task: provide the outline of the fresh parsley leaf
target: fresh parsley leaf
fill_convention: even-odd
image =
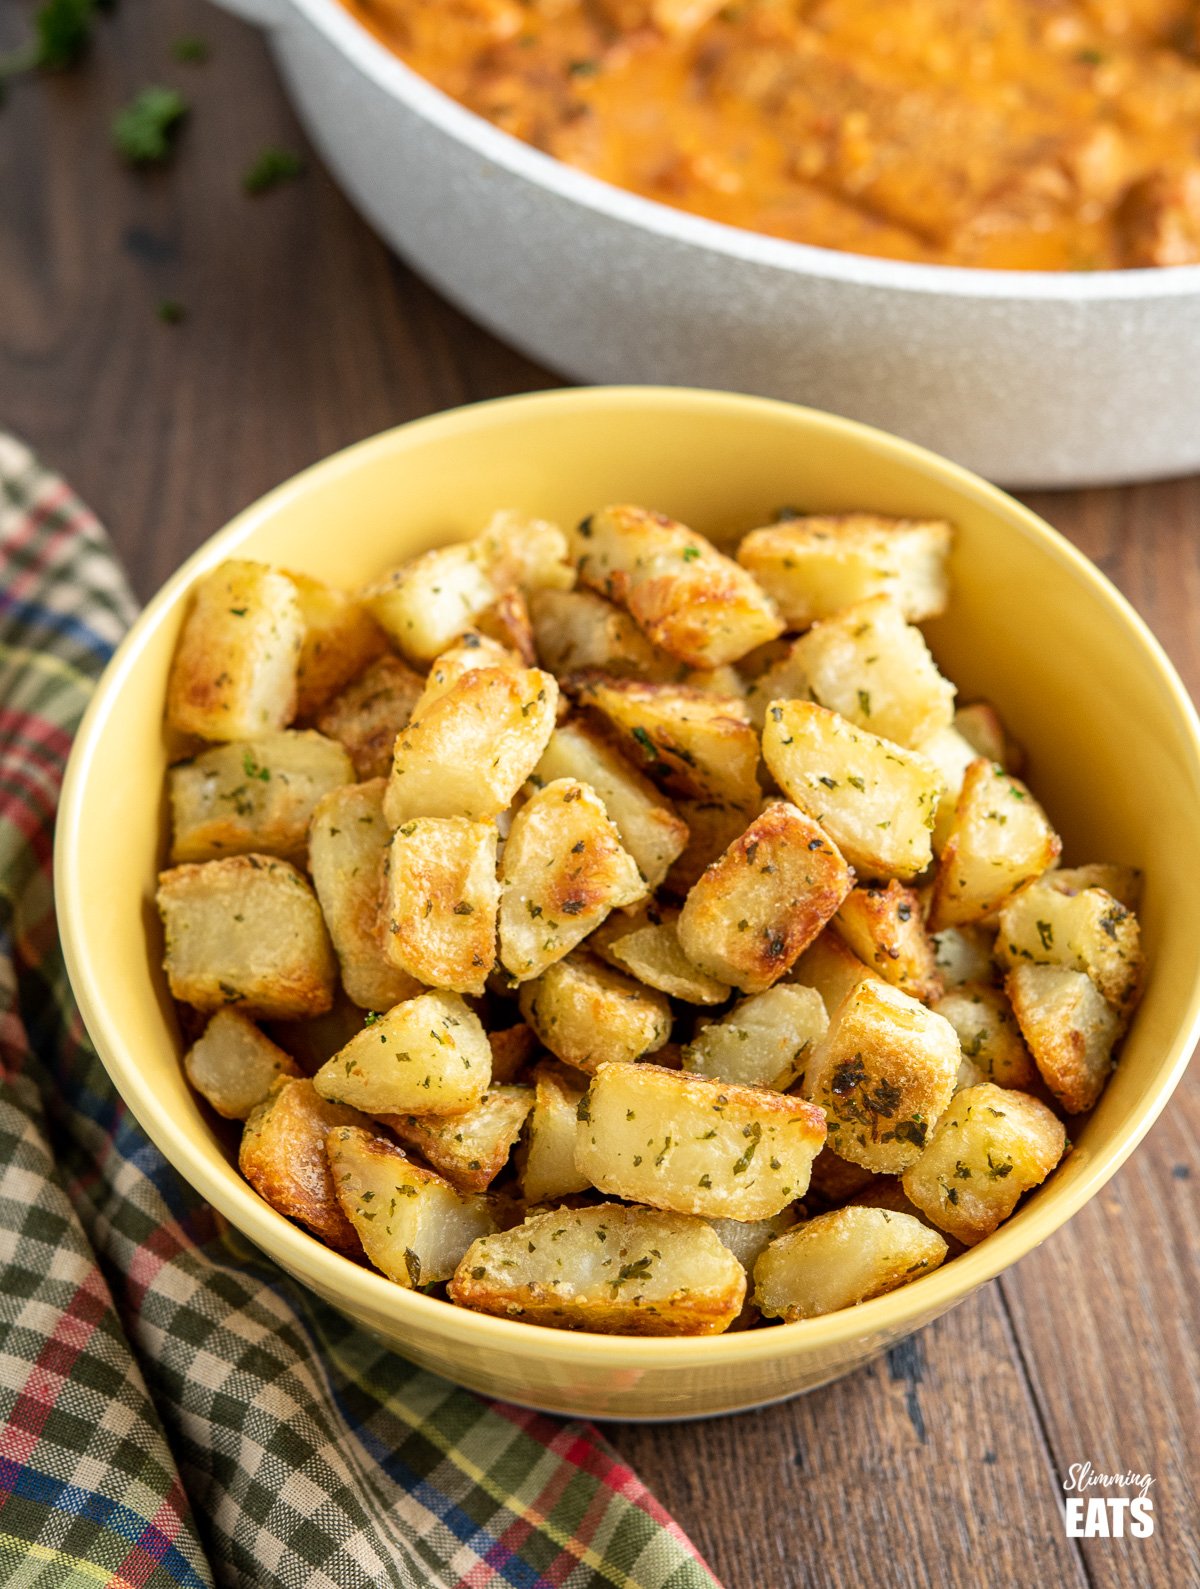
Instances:
[[[151,86],[140,91],[131,102],[118,113],[111,126],[114,145],[123,158],[131,165],[148,165],[165,163],[172,153],[175,136],[188,108],[185,99],[174,89]]]
[[[305,166],[301,157],[291,151],[272,147],[264,150],[243,176],[243,188],[248,194],[257,195],[267,192],[283,182],[297,178],[304,172]]]
[[[158,318],[165,324],[172,325],[181,323],[186,317],[186,310],[183,304],[177,300],[171,299],[164,299],[159,302],[157,309]]]
[[[210,53],[210,46],[204,38],[196,36],[188,36],[177,39],[171,46],[171,52],[175,60],[184,64],[202,64],[208,60]]]
[[[46,0],[35,13],[36,66],[46,69],[64,69],[75,65],[87,51],[91,38],[95,7],[94,0]]]

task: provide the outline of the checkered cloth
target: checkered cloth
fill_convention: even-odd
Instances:
[[[51,836],[63,765],[87,694],[135,610],[99,525],[68,489],[11,439],[0,437],[0,1582],[11,1589],[106,1585],[111,1589],[226,1586],[248,1589],[400,1589],[628,1585],[643,1589],[714,1589],[716,1582],[684,1534],[592,1427],[486,1402],[408,1364],[313,1298],[222,1224],[165,1163],[116,1095],[86,1036],[64,975],[51,891]]]

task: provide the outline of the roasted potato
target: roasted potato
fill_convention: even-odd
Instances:
[[[920,1156],[930,1129],[952,1098],[961,1060],[959,1041],[950,1023],[889,984],[873,980],[860,983],[831,1017],[827,1034],[808,1059],[803,1082],[804,1096],[825,1108],[831,1149],[842,1157],[881,1174],[898,1174]]]
[[[643,633],[626,611],[592,591],[579,589],[569,591],[543,590],[531,596],[530,609],[538,658],[542,666],[560,677],[595,668],[609,674],[664,681],[675,676],[682,668],[677,659],[667,657]]]
[[[782,701],[770,705],[762,743],[764,760],[782,789],[799,808],[820,823],[861,879],[911,879],[928,866],[932,857],[931,835],[941,788],[938,773],[923,758],[850,723],[833,711],[808,702]]]
[[[697,968],[688,960],[679,943],[677,932],[679,910],[651,906],[636,914],[615,914],[589,939],[589,947],[609,963],[628,973],[640,982],[678,1000],[703,1005],[721,1004],[730,996],[730,987]]]
[[[663,1047],[671,1033],[671,1011],[666,997],[605,966],[591,956],[578,952],[551,965],[537,978],[521,985],[519,1000],[521,1012],[542,1043],[558,1058],[580,1070],[593,1071],[604,1062],[632,1062]]]
[[[734,1255],[743,1266],[749,1282],[752,1278],[755,1262],[773,1239],[794,1227],[797,1217],[790,1206],[772,1218],[752,1221],[716,1218],[707,1221],[720,1240]]]
[[[1072,1114],[1086,1112],[1096,1104],[1113,1067],[1113,1046],[1120,1032],[1121,1018],[1084,972],[1061,967],[1023,963],[1010,972],[1004,985],[1022,1034],[1047,1087],[1065,1111]]]
[[[336,979],[336,966],[319,905],[307,882],[290,863],[268,856],[254,854],[176,867],[160,874],[157,901],[165,936],[165,967],[173,996],[205,1012],[236,1003],[244,1014],[278,1019],[320,1014],[331,1006]]]
[[[386,636],[360,602],[344,592],[307,575],[290,571],[286,573],[295,588],[303,626],[303,639],[298,660],[296,715],[302,719],[311,718],[327,701],[387,650]]]
[[[633,1065],[603,1065],[595,1075],[578,1115],[575,1164],[601,1192],[677,1212],[747,1220],[771,1218],[806,1191],[813,1160],[826,1140],[822,1110],[802,1099],[763,1088],[740,1086],[646,1064]]]
[[[415,1148],[438,1173],[462,1192],[485,1192],[506,1164],[534,1102],[534,1088],[526,1086],[504,1085],[492,1087],[470,1110],[451,1116],[385,1114],[380,1117],[402,1144]]]
[[[991,914],[1050,867],[1061,851],[1061,841],[1026,785],[981,758],[969,766],[933,883],[928,919],[932,932],[976,921]]]
[[[814,1161],[810,1182],[805,1199],[805,1207],[816,1210],[839,1206],[861,1193],[865,1194],[873,1188],[894,1183],[894,1178],[879,1176],[870,1170],[841,1158],[827,1144]]]
[[[772,1241],[754,1265],[754,1302],[765,1317],[791,1321],[819,1316],[884,1295],[937,1268],[947,1255],[947,1242],[915,1218],[875,1207],[853,1206],[817,1215]]]
[[[1048,1107],[1026,1094],[986,1083],[959,1092],[937,1125],[921,1158],[903,1174],[904,1192],[936,1225],[969,1246],[979,1242],[1008,1218],[1022,1195],[1042,1182],[1063,1156],[1067,1138],[1062,1124]]]
[[[862,962],[847,946],[842,938],[831,928],[827,928],[804,952],[794,965],[789,979],[791,983],[813,988],[820,994],[828,1015],[832,1015],[849,992],[861,982],[878,979],[877,974]]]
[[[945,566],[952,539],[952,527],[944,521],[891,518],[865,513],[796,516],[746,535],[738,550],[738,559],[773,599],[789,627],[802,629],[859,602],[881,596],[892,599],[908,621],[915,623],[943,613],[949,592]]]
[[[933,846],[935,854],[941,855],[950,832],[967,769],[978,756],[976,749],[952,727],[944,727],[922,741],[916,749],[938,772],[942,784],[933,832]]]
[[[1020,775],[1024,758],[1021,748],[1010,738],[996,709],[988,702],[977,702],[957,708],[954,718],[954,727],[957,733],[974,748],[976,755],[1011,773]]]
[[[387,856],[384,886],[384,953],[389,963],[425,985],[481,996],[496,956],[496,925],[500,891],[496,876],[497,832],[494,822],[471,821],[463,817],[432,817],[407,820],[395,831]]]
[[[494,1085],[508,1084],[516,1080],[537,1051],[537,1039],[531,1028],[522,1022],[510,1027],[489,1031],[488,1038],[492,1053],[492,1080]]]
[[[959,1078],[959,1089],[986,1080],[1007,1088],[1028,1088],[1036,1080],[1036,1068],[1023,1039],[1007,997],[1002,989],[983,983],[966,983],[952,989],[930,1005],[955,1028],[963,1057]]]
[[[477,627],[481,634],[496,641],[512,651],[527,667],[537,666],[537,654],[531,617],[525,597],[520,589],[513,587],[504,591],[493,604],[477,617]]]
[[[434,989],[400,1003],[382,1015],[369,1015],[363,1029],[321,1067],[313,1081],[321,1096],[346,1103],[372,1114],[460,1115],[479,1103],[491,1081],[491,1050],[479,1019],[456,993]]]
[[[743,1267],[703,1220],[613,1203],[575,1210],[561,1209],[532,1217],[511,1230],[477,1240],[464,1255],[449,1286],[452,1301],[475,1310],[560,1328],[650,1336],[716,1334],[725,1330],[742,1309],[746,1287]]]
[[[1001,911],[995,953],[1000,964],[1009,969],[1023,962],[1061,966],[1086,973],[1124,1023],[1128,1021],[1140,991],[1144,967],[1137,917],[1102,887],[1087,887],[1069,894],[1056,885],[1052,872],[1011,899]]]
[[[353,1226],[370,1261],[390,1279],[409,1289],[450,1279],[464,1253],[476,1239],[494,1232],[497,1221],[486,1197],[461,1193],[444,1179],[409,1162],[401,1150],[369,1129],[344,1126],[330,1131],[326,1145],[333,1187],[344,1214]]]
[[[715,801],[743,808],[756,805],[761,793],[757,773],[759,741],[740,697],[716,695],[681,685],[653,684],[596,674],[577,676],[572,682],[581,705],[591,710],[606,727],[617,746],[652,782],[673,795],[696,801]]]
[[[381,778],[333,790],[319,802],[313,814],[309,838],[309,863],[315,889],[339,963],[344,991],[354,1003],[367,1010],[385,1010],[420,991],[417,980],[390,963],[384,952],[383,888],[385,864],[392,833],[381,812],[385,783]]]
[[[525,665],[519,655],[506,645],[476,629],[468,629],[433,661],[425,678],[423,690],[418,704],[422,712],[426,712],[433,702],[450,691],[466,674],[487,668],[499,668],[515,674],[524,671]]]
[[[677,924],[679,943],[688,959],[711,975],[748,993],[763,992],[783,975],[828,922],[851,890],[854,876],[836,846],[817,823],[790,803],[773,801],[717,861],[710,865],[688,894]]]
[[[806,669],[803,660],[801,640],[790,642],[786,651],[751,682],[746,693],[746,708],[754,725],[761,732],[765,724],[768,708],[774,700],[811,700]]]
[[[335,1194],[326,1151],[326,1141],[331,1129],[369,1125],[360,1112],[322,1098],[306,1078],[283,1078],[247,1118],[241,1141],[238,1162],[243,1177],[276,1211],[303,1224],[335,1250],[354,1255],[361,1251],[360,1243]]]
[[[591,787],[572,778],[559,778],[535,792],[515,814],[502,858],[499,920],[500,958],[506,969],[520,982],[539,975],[552,963],[563,958],[615,909],[633,903],[647,892],[634,858],[622,846],[618,829],[608,818],[602,801]]]
[[[312,731],[281,730],[213,747],[168,769],[168,785],[172,822],[172,863],[197,862],[253,852],[276,855],[303,865],[307,856],[309,822],[320,799],[331,791],[352,782],[355,769],[341,744]]]
[[[286,576],[258,563],[231,559],[197,582],[173,657],[167,689],[167,724],[183,733],[219,741],[243,739],[287,726],[295,716],[297,699],[297,667],[304,636],[304,623],[295,586]]]
[[[717,551],[705,538],[666,516],[636,506],[605,507],[582,521],[570,540],[581,581],[623,605],[654,644],[692,667],[710,667],[732,662],[782,632],[784,626],[772,602],[744,569]]]
[[[538,671],[488,667],[463,673],[450,687],[427,702],[428,687],[396,741],[383,811],[394,828],[416,817],[465,817],[475,821],[491,820],[505,810],[539,761],[554,726],[559,687],[551,675]]]
[[[574,1155],[578,1108],[587,1090],[587,1081],[579,1072],[545,1061],[534,1071],[536,1092],[533,1108],[528,1118],[527,1140],[518,1151],[521,1191],[528,1205],[550,1202],[588,1190],[591,1184],[576,1166]]]
[[[898,607],[882,596],[860,604],[816,623],[795,647],[795,662],[803,669],[811,699],[835,711],[853,725],[912,749],[953,721],[954,687],[941,676],[919,629],[907,623]]]
[[[1043,881],[1062,892],[1072,894],[1091,888],[1101,888],[1119,901],[1128,911],[1136,913],[1140,907],[1143,887],[1143,875],[1138,869],[1109,863],[1094,863],[1074,868],[1056,868],[1045,875]]]
[[[863,963],[871,967],[884,980],[923,1002],[934,1002],[944,989],[937,965],[934,945],[925,927],[920,901],[915,892],[893,880],[884,888],[874,884],[853,889],[842,902],[833,920],[833,928]]]
[[[933,935],[936,965],[945,987],[949,989],[968,983],[995,981],[995,968],[992,956],[993,939],[981,925],[965,925],[960,927],[945,928]]]
[[[787,1091],[802,1076],[809,1053],[824,1035],[829,1022],[823,1001],[816,989],[783,983],[739,1002],[721,1019],[700,1029],[683,1053],[686,1071],[720,1081]]]
[[[674,807],[687,829],[687,842],[663,879],[663,891],[681,900],[711,865],[737,840],[762,809],[762,803],[757,798],[748,805],[732,804],[721,801],[703,801],[677,800]]]
[[[351,758],[358,780],[386,778],[391,768],[396,737],[407,724],[424,687],[424,680],[397,657],[383,656],[369,666],[328,703],[316,718],[316,726],[323,734],[342,743]]]
[[[277,1078],[302,1074],[294,1060],[237,1010],[224,1007],[213,1014],[199,1039],[185,1052],[184,1065],[189,1081],[217,1113],[228,1119],[244,1120],[268,1096]]]

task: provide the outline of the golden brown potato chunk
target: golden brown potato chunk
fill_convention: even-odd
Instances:
[[[476,1241],[464,1256],[449,1287],[452,1301],[475,1310],[558,1328],[647,1336],[718,1334],[725,1330],[741,1310],[746,1290],[744,1269],[704,1221],[650,1209],[605,1204],[583,1209],[560,1209],[536,1215],[513,1229]]]
[[[793,968],[789,979],[791,983],[813,988],[820,994],[828,1015],[832,1015],[849,992],[861,982],[876,979],[876,974],[857,957],[833,929],[825,930],[799,958]]]
[[[931,837],[941,786],[937,771],[921,757],[848,722],[836,713],[809,702],[781,701],[770,705],[762,739],[763,758],[782,789],[799,808],[820,823],[861,878],[896,878],[907,881],[925,869],[932,859]]]
[[[789,803],[774,801],[700,878],[687,896],[678,923],[679,942],[688,959],[713,976],[746,992],[762,992],[778,980],[832,917],[853,886],[853,874],[834,843],[816,822]]]
[[[417,980],[388,962],[383,947],[382,899],[385,863],[392,835],[381,809],[385,782],[381,778],[364,783],[346,785],[325,796],[314,811],[309,840],[309,862],[314,885],[339,962],[343,986],[348,997],[363,1009],[384,1010],[421,990]]]
[[[623,848],[616,825],[609,820],[603,803],[591,787],[572,778],[560,778],[534,793],[514,816],[502,859],[499,925],[501,961],[520,982],[536,976],[582,941],[613,909],[633,903],[647,892],[634,858]]]
[[[933,942],[925,929],[920,900],[914,891],[892,880],[885,888],[873,885],[854,889],[844,900],[833,920],[833,927],[863,963],[871,967],[884,980],[925,1003],[938,999],[944,987],[937,967]]]
[[[491,1050],[479,1019],[457,994],[435,989],[405,1001],[381,1015],[368,1015],[364,1028],[322,1066],[313,1079],[320,1095],[355,1106],[370,1114],[458,1115],[477,1105],[491,1081]]]
[[[958,708],[955,713],[953,726],[957,734],[973,747],[977,756],[982,757],[1003,769],[1019,775],[1024,758],[1022,750],[1008,734],[996,708],[988,702],[979,701]]]
[[[734,1254],[746,1272],[748,1283],[752,1280],[754,1265],[771,1241],[796,1225],[796,1214],[791,1206],[769,1219],[746,1221],[720,1218],[707,1221],[725,1247]]]
[[[995,981],[995,968],[992,956],[993,941],[986,929],[978,925],[965,925],[961,927],[945,928],[933,935],[937,968],[946,988],[955,988],[965,983],[990,982]]]
[[[481,634],[493,639],[512,651],[527,667],[537,666],[537,655],[531,617],[525,597],[520,589],[512,587],[501,594],[495,603],[478,616],[477,626]]]
[[[351,1254],[361,1251],[359,1240],[336,1196],[326,1151],[327,1136],[335,1128],[369,1125],[364,1116],[352,1108],[330,1102],[318,1095],[309,1079],[282,1079],[267,1099],[253,1110],[246,1122],[239,1151],[239,1167],[247,1182],[278,1212],[301,1223],[335,1250]]]
[[[949,990],[931,1007],[951,1023],[958,1036],[963,1057],[959,1078],[959,1089],[986,1080],[1007,1088],[1027,1088],[1035,1082],[1036,1068],[1023,1039],[1007,997],[1003,990],[986,983],[966,983]]]
[[[302,1074],[294,1060],[234,1008],[224,1008],[212,1015],[202,1035],[185,1054],[184,1065],[189,1081],[218,1114],[226,1118],[243,1120],[267,1097],[278,1077]]]
[[[416,818],[403,823],[393,836],[387,858],[384,891],[384,953],[390,963],[425,985],[481,995],[496,957],[496,923],[500,892],[496,877],[497,831],[494,823],[452,818]]]
[[[1113,1046],[1120,1032],[1121,1019],[1084,972],[1062,967],[1022,963],[1009,973],[1005,987],[1019,1026],[1044,1082],[1067,1113],[1084,1113],[1096,1104],[1113,1068]]]
[[[951,1024],[896,988],[879,981],[860,982],[833,1015],[826,1036],[808,1060],[803,1085],[804,1095],[822,1106],[827,1114],[830,1148],[839,1155],[878,1173],[898,1174],[919,1157],[931,1127],[953,1097],[961,1056],[957,1037]]]
[[[938,771],[942,786],[938,802],[933,837],[934,853],[940,856],[948,838],[967,769],[980,753],[953,727],[944,727],[920,742],[918,752]]]
[[[1070,894],[1058,886],[1055,873],[1050,873],[1020,893],[1001,910],[995,953],[1000,964],[1010,969],[1024,962],[1060,966],[1086,973],[1114,1010],[1127,1022],[1139,996],[1144,968],[1137,917],[1102,887],[1086,887]]]
[[[211,740],[243,739],[288,725],[296,712],[297,666],[305,630],[295,587],[286,576],[256,562],[233,560],[221,564],[197,583],[176,647],[167,688],[167,721],[173,728]]]
[[[688,960],[679,943],[677,932],[679,911],[652,904],[639,912],[613,915],[589,941],[589,947],[609,963],[628,973],[638,981],[671,997],[686,1002],[704,1005],[723,1003],[730,995],[730,987],[697,968]]]
[[[414,709],[413,716],[397,738],[384,806],[388,820],[396,827],[414,818],[462,816],[475,821],[490,820],[503,812],[538,763],[554,726],[558,692],[556,680],[539,670],[487,667],[462,673],[449,689],[430,698],[429,687]]]
[[[538,1046],[536,1037],[531,1028],[522,1022],[513,1026],[488,1032],[488,1039],[492,1052],[492,1077],[494,1085],[507,1084],[515,1081],[533,1057]]]
[[[536,1093],[534,1105],[528,1121],[527,1139],[519,1158],[522,1194],[529,1205],[554,1201],[587,1190],[591,1183],[576,1165],[574,1155],[578,1107],[587,1091],[586,1079],[578,1073],[546,1061],[537,1067],[535,1073]]]
[[[687,829],[686,844],[670,868],[663,882],[664,892],[682,899],[705,872],[744,831],[761,810],[761,802],[757,799],[748,805],[732,804],[721,801],[691,801],[680,799],[674,806]]]
[[[684,1069],[716,1080],[786,1091],[802,1076],[809,1054],[826,1033],[828,1018],[823,1001],[816,989],[783,983],[738,1002],[723,1018],[701,1028],[684,1051]]]
[[[462,1192],[484,1192],[504,1167],[534,1102],[534,1088],[510,1085],[493,1087],[470,1109],[452,1117],[386,1114],[380,1117],[400,1141],[417,1150],[434,1169]]]
[[[942,1117],[921,1157],[903,1176],[904,1191],[914,1204],[939,1227],[969,1246],[976,1244],[1008,1218],[1023,1194],[1041,1183],[1061,1159],[1067,1143],[1063,1125],[1043,1103],[1023,1093],[984,1083],[958,1093]]]
[[[768,708],[774,700],[811,700],[800,641],[793,641],[781,656],[768,665],[751,683],[746,692],[746,705],[753,724],[761,731],[765,725]]]
[[[776,603],[789,627],[802,629],[858,603],[879,596],[890,598],[910,623],[941,615],[948,602],[947,560],[953,532],[946,521],[892,518],[866,513],[796,516],[746,535],[738,549],[738,561],[751,572]]]
[[[715,695],[686,686],[648,683],[588,674],[575,680],[580,704],[594,711],[607,727],[619,749],[655,784],[684,799],[721,802],[741,807],[757,804],[760,794],[757,772],[760,743],[740,697]]]
[[[644,1064],[604,1066],[596,1073],[578,1117],[575,1164],[601,1192],[677,1212],[749,1220],[773,1217],[807,1190],[812,1161],[826,1140],[822,1110],[800,1098],[757,1087],[746,1087]]]
[[[406,725],[425,685],[423,679],[397,657],[385,656],[376,660],[329,702],[316,718],[316,725],[323,734],[340,742],[350,755],[358,780],[386,778],[391,769],[395,740]]]
[[[280,1019],[320,1014],[331,1006],[336,979],[336,966],[319,905],[306,881],[290,863],[268,856],[246,855],[220,860],[179,866],[160,874],[157,901],[165,936],[165,966],[173,997],[208,1012],[236,1003],[244,1014]]]
[[[571,543],[581,581],[625,606],[652,643],[693,667],[710,667],[732,662],[782,632],[783,624],[773,605],[749,573],[716,550],[707,539],[668,517],[639,507],[623,505],[604,508],[584,519],[573,534]]]
[[[329,699],[387,649],[386,636],[357,599],[306,574],[286,572],[296,591],[303,625],[303,640],[298,661],[296,715],[301,718],[311,718]]]
[[[531,598],[530,606],[538,657],[542,666],[560,676],[595,668],[610,674],[665,680],[680,672],[679,660],[667,657],[650,642],[627,612],[594,592],[580,589],[569,591],[541,590]]]
[[[442,1178],[407,1161],[402,1151],[370,1130],[346,1126],[330,1131],[326,1145],[333,1186],[342,1210],[357,1232],[369,1260],[389,1278],[407,1289],[447,1280],[472,1242],[497,1228],[493,1210],[486,1197],[461,1193]]]
[[[666,997],[609,968],[585,953],[578,952],[552,965],[536,979],[521,985],[519,1000],[522,1015],[546,1047],[561,1060],[581,1070],[593,1071],[604,1062],[631,1062],[662,1047],[670,1037],[671,1011]]]
[[[877,1186],[892,1184],[892,1178],[878,1176],[872,1171],[842,1159],[826,1145],[814,1161],[810,1183],[805,1200],[806,1208],[825,1209],[842,1205],[857,1195]]]
[[[1119,901],[1128,911],[1136,913],[1140,909],[1144,876],[1139,869],[1108,863],[1092,863],[1074,868],[1058,868],[1046,874],[1043,881],[1063,893],[1074,894],[1090,888],[1102,889]]]
[[[754,1266],[754,1302],[765,1317],[791,1321],[824,1315],[884,1295],[937,1268],[947,1255],[947,1241],[913,1217],[873,1207],[853,1206],[818,1215],[772,1241]]]
[[[351,783],[355,772],[343,746],[315,732],[284,730],[216,746],[168,769],[168,789],[172,818],[172,863],[196,862],[255,852],[273,854],[303,865],[307,856],[309,823],[317,803],[330,791]]]
[[[933,884],[928,920],[931,931],[980,920],[1001,907],[1022,888],[1045,872],[1061,852],[1061,841],[1026,785],[981,758],[969,767]]]

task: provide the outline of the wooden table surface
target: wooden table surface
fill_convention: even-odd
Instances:
[[[143,598],[203,539],[267,488],[340,446],[417,415],[481,398],[556,384],[556,378],[477,330],[392,257],[351,210],[314,158],[302,180],[255,200],[242,194],[240,176],[264,145],[306,148],[258,37],[199,0],[123,0],[79,71],[16,87],[0,112],[0,425],[19,432],[70,479],[107,523]],[[1200,1288],[1199,1284],[1200,1084],[1184,1084],[1134,1160],[1069,1226],[1005,1277],[865,1371],[783,1407],[700,1425],[610,1426],[609,1437],[678,1518],[729,1589],[798,1586],[1200,1585]],[[1124,489],[1036,495],[1029,500],[1108,572],[1155,628],[1195,694],[1200,678],[1200,480]],[[1067,1540],[1059,1512],[1062,1479],[1073,1462],[1153,1474],[1156,1527],[1151,1540]],[[148,82],[180,86],[194,106],[172,169],[138,176],[121,169],[107,142],[112,109]],[[212,46],[206,65],[177,64],[170,45],[195,34]],[[20,33],[29,5],[0,6],[0,49]],[[162,324],[156,306],[166,298],[186,306],[183,324]]]

